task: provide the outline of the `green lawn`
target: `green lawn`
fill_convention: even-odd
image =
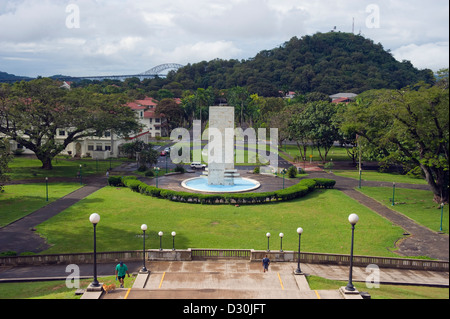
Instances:
[[[53,170],[41,170],[42,163],[39,160],[26,157],[19,156],[9,163],[9,168],[12,170],[8,174],[12,180],[41,179],[43,180],[47,177],[61,177],[74,178],[76,177],[81,165],[81,172],[82,176],[87,176],[99,174],[104,175],[111,165],[112,168],[120,165],[125,161],[112,159],[110,164],[109,160],[100,161],[102,160],[81,159],[77,160],[71,159],[61,159],[53,160]]]
[[[141,195],[126,188],[107,187],[102,189],[37,227],[39,233],[46,238],[53,247],[43,253],[63,253],[88,252],[92,250],[92,226],[89,222],[89,216],[94,212],[100,213],[101,220],[97,227],[97,251],[116,251],[141,249],[142,243],[140,226],[144,223],[149,227],[147,233],[149,237],[146,244],[148,248],[159,248],[158,231],[164,231],[163,248],[172,248],[171,231],[177,231],[175,246],[180,249],[192,248],[267,249],[266,233],[270,231],[271,235],[271,250],[280,249],[279,233],[284,232],[283,250],[296,250],[298,246],[297,228],[301,226],[304,230],[302,237],[302,249],[309,252],[348,254],[350,249],[351,229],[347,219],[350,213],[357,213],[360,217],[356,232],[355,253],[362,255],[385,256],[397,256],[388,250],[393,248],[394,242],[402,236],[403,230],[384,219],[337,190],[317,190],[304,198],[289,202],[237,207],[229,205],[199,205],[173,202]]]
[[[347,154],[346,148],[341,147],[337,147],[333,146],[327,155],[327,160],[329,161],[333,160],[334,161],[351,161],[351,158]],[[285,145],[284,144],[279,146],[280,154],[283,158],[287,159],[282,152],[284,152],[289,155],[293,160],[297,156],[301,156],[297,146],[289,144]],[[310,155],[312,155],[312,161],[315,162],[322,161],[319,155],[317,148],[308,146],[307,151],[307,161],[310,162]],[[324,152],[322,149],[322,156],[324,156]]]
[[[32,184],[10,185],[5,186],[3,193],[0,193],[0,227],[5,226],[16,220],[21,218],[50,203],[76,190],[81,187],[78,183],[48,183],[48,203],[46,200],[46,187],[45,182],[41,184]]]
[[[0,284],[0,299],[79,299],[82,297],[74,295],[77,288],[68,288],[65,281],[49,281],[45,282],[36,282],[14,283],[4,283]],[[110,276],[106,277],[99,277],[97,281],[109,285],[113,283],[118,287],[119,285],[118,281],[115,281],[115,276]],[[125,288],[130,288],[132,287],[136,277],[132,276],[125,278]],[[80,282],[80,288],[85,290],[94,279],[82,279]]]
[[[413,286],[391,285],[382,285],[378,288],[367,288],[366,283],[354,282],[353,283],[356,289],[361,292],[368,292],[372,299],[449,299],[449,288],[441,288],[429,287]],[[327,290],[336,289],[347,285],[348,282],[331,280],[315,276],[306,276],[308,282],[312,290]]]
[[[399,174],[387,173],[382,173],[375,171],[366,171],[362,170],[362,181],[373,181],[397,183],[417,184],[421,184],[425,185],[428,183],[423,179],[419,179],[404,175]],[[334,170],[333,168],[333,173],[338,176],[346,177],[354,179],[359,180],[359,170]]]
[[[390,200],[393,196],[393,188],[373,187],[364,187],[358,190],[364,194],[375,199],[376,200],[392,209],[405,215],[422,225],[434,231],[440,231],[441,211],[440,206],[433,201],[433,193],[430,191],[395,188],[395,206],[392,206],[392,202]],[[443,231],[448,234],[449,232],[449,206],[445,204],[443,214]]]

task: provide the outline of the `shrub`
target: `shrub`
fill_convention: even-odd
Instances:
[[[151,170],[149,170],[145,172],[145,176],[147,177],[151,177],[155,176],[154,172]]]
[[[118,176],[112,176],[108,178],[108,184],[111,186],[116,187],[120,187],[124,186],[122,182],[122,178]]]
[[[318,188],[322,188],[331,189],[335,187],[336,181],[334,180],[322,178],[315,178],[314,180],[316,183],[316,187]]]
[[[181,165],[176,165],[176,166],[174,170],[175,172],[179,172],[183,174],[185,173],[185,168]]]
[[[253,173],[256,174],[260,174],[260,167],[258,166],[254,168]]]
[[[139,172],[143,172],[147,171],[147,167],[145,165],[141,165],[138,169]]]
[[[289,178],[295,178],[297,174],[297,172],[298,172],[296,167],[295,166],[291,166],[291,168],[290,166],[287,172]]]

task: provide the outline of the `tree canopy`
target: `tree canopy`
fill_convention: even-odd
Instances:
[[[4,84],[0,85],[0,133],[19,143],[34,152],[42,164],[43,169],[52,169],[52,159],[62,151],[71,143],[79,139],[95,136],[102,137],[106,132],[111,131],[120,136],[126,136],[130,133],[139,130],[139,125],[131,108],[125,106],[126,99],[123,95],[111,94],[107,95],[94,93],[82,88],[68,90],[60,88],[60,84],[56,81],[46,78],[25,82],[17,82],[12,85]],[[64,130],[67,134],[62,141],[56,139],[58,129]]]
[[[421,171],[434,193],[436,202],[443,202],[448,203],[449,167],[449,94],[447,81],[447,85],[440,83],[431,87],[423,83],[398,90],[374,90],[366,92],[360,95],[357,102],[350,105],[344,114],[342,125],[343,130],[356,132],[366,140],[366,152],[370,152],[375,159],[387,163],[399,163],[411,171]]]

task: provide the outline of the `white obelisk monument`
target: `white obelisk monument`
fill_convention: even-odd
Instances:
[[[212,106],[209,108],[208,159],[208,166],[206,174],[208,175],[208,185],[234,185],[234,178],[239,177],[239,175],[234,168],[234,115],[234,107],[226,106]]]

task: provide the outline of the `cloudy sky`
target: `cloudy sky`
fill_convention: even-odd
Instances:
[[[449,0],[228,0],[0,0],[0,71],[26,76],[47,76],[58,74],[77,76],[100,75],[137,74],[163,63],[194,63],[217,58],[226,59],[245,59],[255,56],[259,51],[279,46],[294,36],[300,37],[318,32],[327,32],[336,27],[337,31],[352,32],[352,23],[354,18],[354,31],[381,44],[392,52],[398,60],[409,60],[419,69],[428,68],[435,70],[449,66]]]

